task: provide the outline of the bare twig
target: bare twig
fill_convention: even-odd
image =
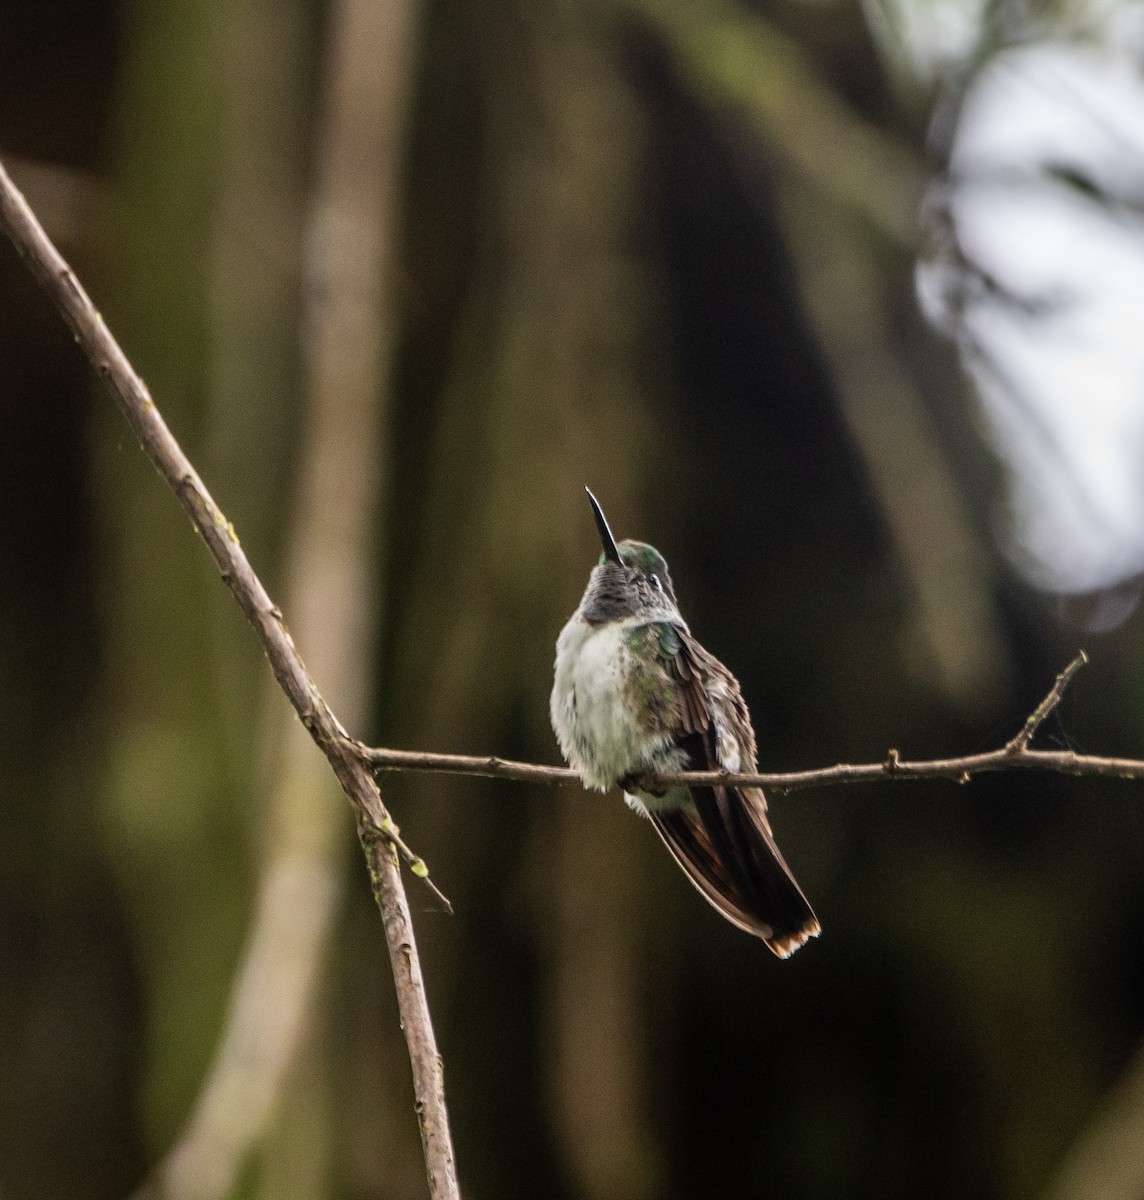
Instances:
[[[1089,661],[1083,649],[1057,677],[1053,686],[1031,715],[1027,719],[1022,729],[1004,748],[1011,754],[1019,754],[1027,750],[1031,740],[1043,722],[1058,706],[1066,689],[1074,676]]]
[[[1059,675],[1049,693],[1028,718],[1019,734],[999,749],[950,759],[904,760],[897,749],[889,750],[884,761],[859,765],[845,764],[794,772],[735,773],[727,771],[677,772],[648,774],[641,781],[649,787],[684,785],[710,785],[761,786],[780,793],[818,787],[879,781],[946,778],[963,784],[976,774],[1012,769],[1047,770],[1069,775],[1144,778],[1144,760],[1029,749],[1029,741],[1046,718],[1055,710],[1074,675],[1088,660],[1083,651]],[[493,756],[461,756],[358,746],[358,752],[374,771],[406,771],[439,772],[557,785],[580,784],[579,775],[571,769],[511,761]]]
[[[276,679],[329,763],[356,812],[390,952],[402,1027],[408,1048],[431,1196],[436,1200],[455,1200],[459,1197],[445,1103],[442,1064],[438,1054],[396,848],[400,848],[420,876],[425,865],[396,838],[395,828],[360,754],[317,689],[297,651],[283,619],[244,554],[233,529],[164,422],[149,393],[66,262],[51,243],[28,205],[0,164],[0,222],[31,271],[65,318],[81,348],[116,396],[125,417],[151,461],[176,494],[217,563],[223,579],[260,638]]]
[[[905,760],[892,748],[883,761],[863,764],[843,764],[792,772],[735,773],[723,770],[648,774],[640,781],[648,786],[703,785],[761,786],[776,792],[789,792],[827,786],[891,780],[946,778],[962,784],[977,774],[1012,769],[1046,770],[1069,775],[1144,778],[1144,760],[1081,754],[1070,751],[1011,750],[1006,748],[947,759]],[[375,772],[433,772],[556,785],[580,785],[580,776],[572,769],[509,760],[493,756],[472,756],[406,751],[360,746],[358,752]]]
[[[495,756],[473,756],[367,747],[361,744],[357,751],[374,772],[422,772],[456,774],[477,777],[501,778],[515,781],[562,785],[580,785],[580,775],[572,769],[510,760]]]

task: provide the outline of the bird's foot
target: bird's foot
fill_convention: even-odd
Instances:
[[[618,780],[618,785],[625,793],[634,794],[642,793],[662,798],[666,790],[649,787],[646,783],[647,775],[642,772],[636,772],[625,776]]]

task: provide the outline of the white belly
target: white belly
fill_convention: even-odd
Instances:
[[[651,735],[634,719],[631,703],[625,703],[625,685],[633,665],[626,642],[627,633],[639,621],[633,620],[592,627],[574,615],[558,638],[554,685],[550,704],[552,723],[565,758],[580,772],[586,786],[605,791],[620,779],[638,772],[677,766],[683,753],[675,750],[668,735]]]

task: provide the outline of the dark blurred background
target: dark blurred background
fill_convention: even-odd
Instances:
[[[691,629],[742,679],[766,770],[972,752],[1007,740],[1082,644],[1091,658],[1037,744],[1144,757],[1144,619],[1135,604],[1144,557],[1144,17],[1138,2],[918,0],[43,0],[0,7],[0,156],[88,288],[268,583],[330,703],[353,731],[385,745],[557,761],[546,712],[554,642],[599,551],[582,487],[593,486],[619,535],[648,539],[666,554]],[[470,1199],[707,1200],[714,1197],[1137,1200],[1144,1192],[1144,812],[1139,784],[1019,772],[974,780],[827,789],[771,798],[778,839],[823,922],[824,935],[784,964],[712,913],[618,797],[445,777],[387,777],[384,798],[457,910],[449,919],[414,879],[408,886],[447,1078],[462,1188]],[[0,261],[0,1198],[175,1196],[401,1198],[425,1195],[417,1128],[381,926],[344,802],[293,720],[207,554],[8,243]]]

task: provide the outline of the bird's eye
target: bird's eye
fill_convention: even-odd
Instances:
[[[662,591],[662,585],[657,573],[651,573],[649,576],[649,582],[653,589],[657,591]]]

